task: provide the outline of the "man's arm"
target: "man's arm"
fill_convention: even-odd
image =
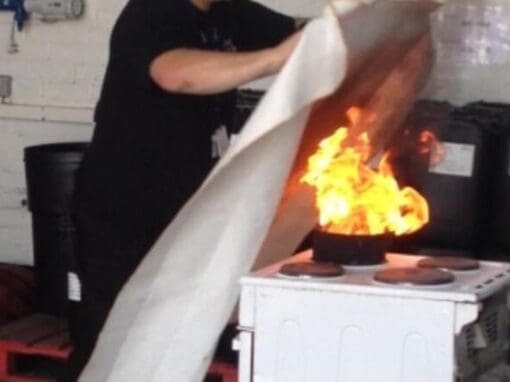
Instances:
[[[244,83],[278,72],[291,54],[301,34],[299,32],[294,34],[280,44],[275,47],[252,52],[221,52],[192,49],[177,49],[164,52],[153,60],[149,69],[150,75],[154,82],[163,89],[170,92],[201,95],[219,93],[235,88]]]

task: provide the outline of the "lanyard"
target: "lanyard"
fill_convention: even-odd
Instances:
[[[215,24],[214,20],[210,21],[214,17],[211,10],[207,11],[203,11],[197,8],[192,2],[192,0],[184,0],[187,4],[191,16],[194,21],[199,32],[200,42],[203,48],[208,50],[219,51],[223,50],[223,39],[222,39],[218,28]]]
[[[200,10],[193,4],[191,0],[183,0],[188,3],[188,7],[197,29],[199,33],[201,48],[211,51],[224,51],[224,36],[216,21],[213,8],[206,12]],[[212,124],[217,127],[226,123],[227,111],[228,96],[224,94],[217,94],[212,96],[209,105],[209,109],[211,113],[212,120]]]

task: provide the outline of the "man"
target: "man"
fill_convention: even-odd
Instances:
[[[96,128],[78,177],[76,196],[76,217],[78,232],[80,278],[83,284],[75,351],[70,361],[71,369],[63,381],[74,381],[90,356],[102,326],[117,294],[159,235],[205,178],[224,148],[235,99],[234,89],[240,84],[279,71],[299,39],[297,33],[285,40],[295,29],[294,20],[271,11],[247,0],[130,0],[118,19],[111,37],[110,57],[101,95],[95,114]]]

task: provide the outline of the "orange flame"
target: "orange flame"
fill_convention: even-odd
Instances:
[[[353,106],[354,107],[350,107],[346,112],[346,114],[352,126],[356,124],[361,120],[362,112],[361,108]]]
[[[438,164],[443,160],[444,156],[444,148],[438,140],[434,133],[427,130],[421,131],[420,138],[421,147],[420,152],[422,154],[426,154],[430,153],[430,162],[433,167]]]
[[[400,190],[386,155],[381,160],[377,169],[372,169],[365,164],[370,155],[370,145],[366,132],[355,139],[355,144],[345,148],[343,144],[348,134],[348,128],[339,128],[334,134],[320,142],[318,150],[308,159],[308,170],[301,181],[316,188],[316,205],[319,211],[319,223],[324,230],[333,233],[353,235],[374,235],[388,233],[399,235],[414,232],[429,221],[429,213],[427,201],[414,188],[406,187]]]

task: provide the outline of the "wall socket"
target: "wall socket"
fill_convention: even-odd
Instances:
[[[7,98],[11,97],[12,93],[12,76],[8,75],[0,75],[0,99],[1,99],[3,103],[6,97]]]

